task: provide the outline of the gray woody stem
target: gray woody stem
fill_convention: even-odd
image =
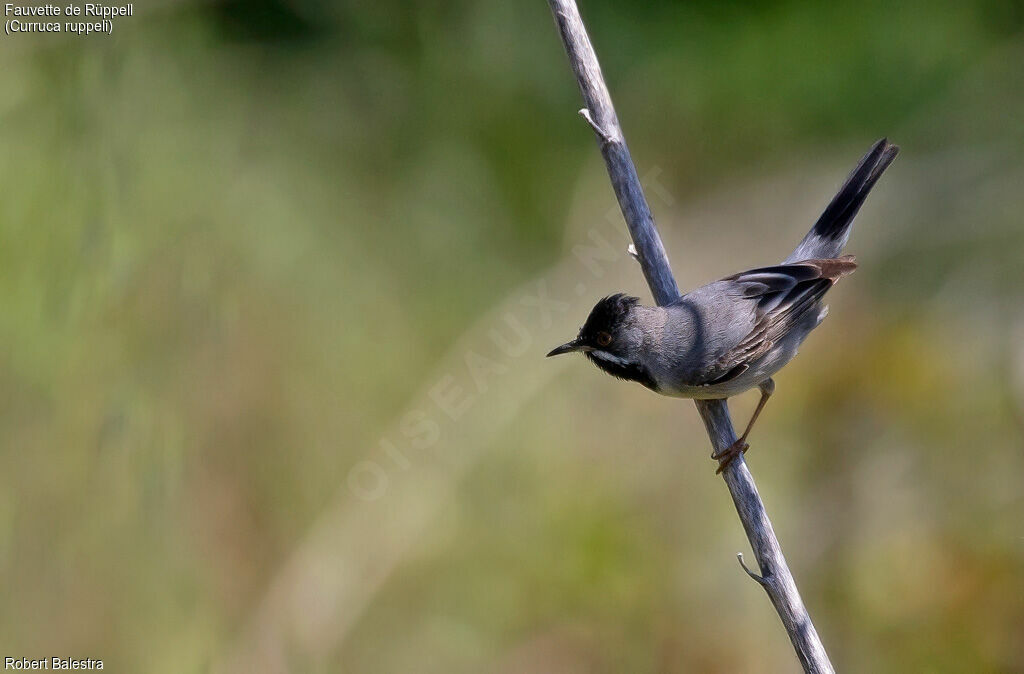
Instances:
[[[637,256],[655,301],[662,306],[679,298],[679,291],[625,141],[596,56],[574,0],[548,0],[578,82],[586,106],[580,112],[597,136],[613,187],[636,250]],[[733,460],[722,473],[731,494],[760,569],[760,575],[748,570],[739,554],[739,560],[745,571],[764,588],[782,620],[805,672],[818,674],[833,673],[833,668],[804,606],[750,472],[742,456]],[[725,400],[695,401],[716,453],[730,447],[737,439]]]

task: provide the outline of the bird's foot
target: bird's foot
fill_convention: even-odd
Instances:
[[[750,448],[749,444],[742,439],[738,439],[734,444],[720,452],[713,453],[710,458],[721,462],[716,471],[716,475],[724,471],[736,457],[745,453]]]

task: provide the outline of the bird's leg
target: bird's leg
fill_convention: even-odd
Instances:
[[[775,385],[773,380],[769,378],[760,384],[761,397],[742,435],[734,444],[722,451],[714,453],[711,458],[715,460],[722,460],[715,474],[720,474],[732,461],[737,456],[744,453],[750,448],[746,440],[753,426],[768,400],[774,391]]]
[[[775,388],[775,382],[770,378],[760,384],[759,388],[761,392],[761,397],[742,435],[738,441],[739,444],[744,444],[753,426],[770,397],[773,393]]]

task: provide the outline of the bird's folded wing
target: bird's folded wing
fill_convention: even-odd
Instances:
[[[748,309],[754,312],[754,323],[751,330],[721,352],[710,366],[700,374],[697,384],[712,385],[727,382],[739,376],[760,358],[770,352],[773,346],[811,311],[817,311],[819,301],[838,279],[852,272],[857,267],[853,255],[835,259],[807,260],[800,262],[753,269],[721,280],[735,287],[732,295],[754,304]]]

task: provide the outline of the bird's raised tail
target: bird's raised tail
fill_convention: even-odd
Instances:
[[[889,143],[884,138],[876,142],[855,168],[809,232],[783,263],[790,263],[810,259],[834,258],[840,254],[849,237],[852,221],[872,188],[899,152],[898,146]]]

